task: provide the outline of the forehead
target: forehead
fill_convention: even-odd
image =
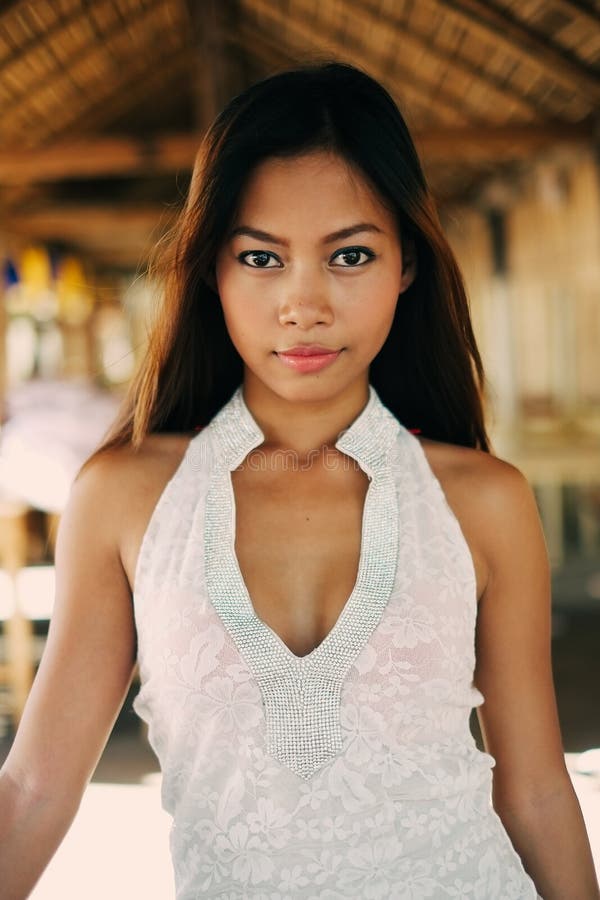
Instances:
[[[291,225],[294,218],[305,219],[316,224],[315,215],[319,222],[350,218],[354,221],[357,214],[388,228],[395,218],[360,170],[343,158],[331,152],[316,151],[310,153],[288,158],[269,158],[261,162],[252,172],[241,195],[236,219],[246,222],[253,216],[268,216]]]

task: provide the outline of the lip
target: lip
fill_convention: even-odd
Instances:
[[[323,346],[315,344],[311,344],[309,345],[301,345],[277,352],[280,354],[305,357],[308,356],[324,356],[324,355],[337,353],[340,352]]]
[[[277,352],[276,355],[283,364],[300,372],[306,373],[319,371],[334,362],[340,354],[342,350],[333,350],[316,345],[304,345]]]

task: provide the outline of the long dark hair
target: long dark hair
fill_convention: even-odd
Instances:
[[[190,432],[208,423],[242,382],[243,364],[227,333],[214,279],[216,256],[236,212],[244,186],[256,165],[268,157],[293,156],[320,149],[334,152],[362,171],[383,202],[396,213],[401,239],[413,242],[417,260],[417,276],[397,305],[394,322],[386,342],[371,365],[370,380],[385,405],[406,426],[429,438],[490,451],[483,411],[484,372],[471,325],[469,309],[460,271],[444,234],[413,143],[404,120],[391,96],[377,81],[350,64],[327,62],[307,65],[270,76],[234,97],[212,123],[199,148],[187,199],[168,241],[164,242],[150,271],[162,281],[162,302],[149,334],[148,346],[116,420],[98,451],[128,444],[137,449],[148,432]]]

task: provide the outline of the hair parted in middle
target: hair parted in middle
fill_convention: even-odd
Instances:
[[[410,133],[396,103],[382,85],[360,69],[341,61],[309,64],[265,78],[234,97],[211,123],[200,145],[187,198],[173,231],[158,247],[158,255],[149,272],[162,282],[162,302],[151,326],[147,348],[116,421],[100,449],[130,444],[137,448],[148,432],[191,431],[208,423],[242,382],[244,366],[228,335],[215,282],[215,260],[233,222],[247,181],[257,165],[268,158],[292,157],[316,151],[332,152],[362,177],[396,218],[401,245],[415,254],[417,273],[413,284],[400,296],[390,334],[370,367],[370,380],[383,402],[403,425],[433,439],[490,451],[483,414],[484,371],[473,332],[467,298],[459,268],[445,236]]]

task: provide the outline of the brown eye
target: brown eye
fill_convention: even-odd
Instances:
[[[238,260],[244,264],[252,268],[268,268],[281,267],[277,259],[272,253],[265,251],[246,251],[238,255]],[[275,261],[275,265],[269,265],[269,259]],[[253,259],[252,263],[247,262],[248,259]]]
[[[353,268],[363,265],[371,261],[376,256],[373,252],[363,247],[351,247],[338,250],[332,259],[341,258],[344,260],[344,264],[334,263],[334,265],[340,265],[340,267]],[[360,256],[368,257],[360,262]]]

